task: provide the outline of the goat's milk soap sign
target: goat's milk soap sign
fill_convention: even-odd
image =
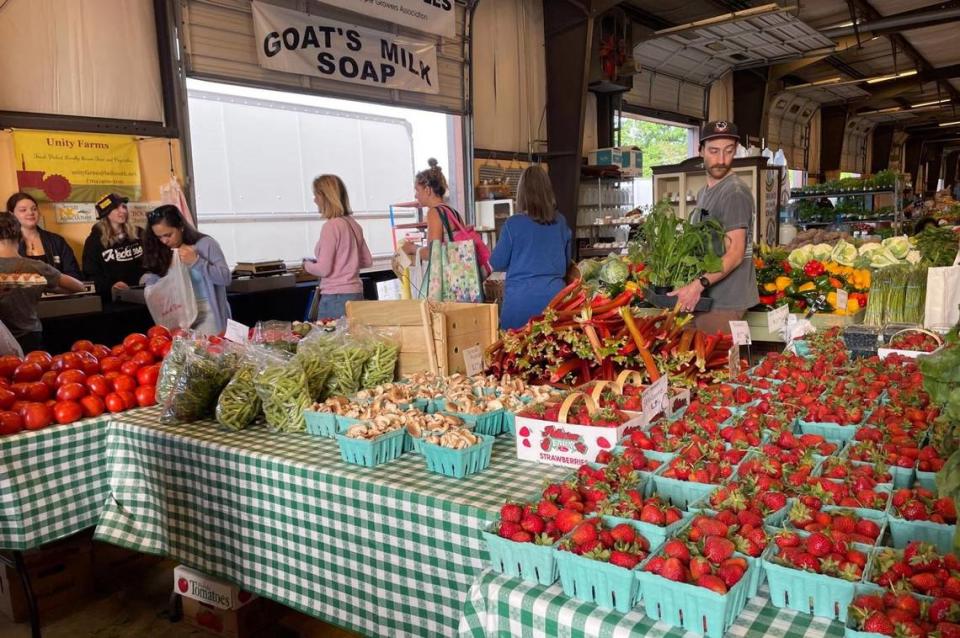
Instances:
[[[263,68],[371,86],[434,94],[439,92],[436,49],[435,45],[314,15],[294,11],[259,2],[253,2],[252,7],[259,65]]]
[[[358,13],[406,27],[449,38],[455,38],[456,30],[454,0],[319,0],[324,4]]]

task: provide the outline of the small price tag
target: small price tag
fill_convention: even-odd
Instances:
[[[463,350],[463,355],[466,375],[471,376],[480,374],[484,371],[483,350],[479,345],[467,348]]]
[[[773,334],[781,332],[785,325],[790,314],[788,305],[785,304],[767,313],[768,331]]]
[[[752,338],[749,325],[746,321],[730,321],[729,324],[731,331],[733,344],[738,346],[747,345],[752,345]]]
[[[741,368],[740,347],[736,342],[728,351],[728,368],[730,379],[735,379],[740,373]]]
[[[837,309],[846,310],[848,302],[849,296],[848,292],[841,288],[836,288],[836,305]]]
[[[669,409],[669,400],[667,395],[668,385],[668,378],[665,374],[645,389],[641,396],[642,410],[645,422],[650,423],[656,415],[662,412],[667,413]]]
[[[232,342],[242,344],[248,342],[249,329],[246,325],[228,318],[224,338]]]
[[[683,408],[689,405],[691,397],[690,390],[685,388],[678,391],[672,399],[668,401],[669,405],[669,412],[668,416],[672,416],[678,412]]]

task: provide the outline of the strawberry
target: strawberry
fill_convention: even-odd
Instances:
[[[520,503],[512,502],[507,502],[501,507],[500,514],[501,521],[507,521],[515,523],[520,523],[523,513],[523,507]]]
[[[583,521],[583,514],[580,512],[573,509],[569,509],[565,508],[560,511],[555,518],[555,522],[558,530],[562,535],[570,532],[579,524]]]
[[[636,538],[636,531],[632,526],[625,523],[622,523],[617,525],[610,530],[610,533],[613,538],[614,542],[619,543],[630,544],[634,542]]]
[[[925,594],[934,588],[938,586],[938,578],[932,573],[919,573],[909,578],[909,583],[914,590],[922,594]]]
[[[723,563],[717,570],[717,575],[724,583],[728,588],[733,587],[743,577],[745,570],[740,566],[736,564]]]
[[[556,517],[560,510],[556,503],[552,500],[545,498],[537,504],[537,514],[545,519],[552,519]]]
[[[651,503],[643,506],[641,510],[639,520],[643,522],[659,526],[666,526],[666,518],[665,513],[662,509]]]
[[[614,550],[610,552],[609,562],[614,565],[628,569],[633,569],[638,564],[640,559],[637,555],[622,551]]]
[[[785,532],[778,532],[774,539],[775,542],[781,549],[789,547],[798,547],[801,542],[801,538],[797,533],[784,531]]]
[[[702,553],[712,564],[719,564],[731,556],[735,550],[735,544],[727,538],[718,536],[707,536],[702,543]]]
[[[935,623],[939,623],[944,621],[951,622],[957,622],[960,618],[960,605],[955,601],[945,598],[938,598],[931,603],[927,610],[927,617],[930,622]]]
[[[881,611],[873,611],[864,621],[861,629],[866,632],[876,633],[886,635],[893,636],[896,630],[896,628],[889,618]]]
[[[912,619],[919,617],[921,609],[919,600],[910,594],[908,593],[901,593],[899,594],[895,594],[893,603],[891,606],[904,612]]]
[[[521,528],[526,531],[535,536],[543,532],[545,527],[545,522],[538,514],[528,513],[521,518],[520,524]]]
[[[663,554],[671,558],[677,558],[686,564],[691,561],[691,557],[689,549],[683,541],[676,539],[670,539],[664,545],[663,550]]]
[[[855,531],[856,533],[875,540],[880,536],[880,527],[874,520],[863,518],[858,520],[855,526]]]
[[[514,542],[523,543],[532,542],[533,536],[528,532],[523,530],[519,530],[514,533],[509,539]]]
[[[960,624],[949,622],[941,622],[936,625],[936,630],[939,634],[939,638],[960,638]]]
[[[666,579],[678,582],[685,582],[686,578],[686,570],[682,562],[677,558],[669,557],[662,564],[658,574]]]
[[[823,557],[830,553],[833,549],[834,543],[825,535],[819,532],[817,532],[810,535],[806,540],[806,548],[809,553],[816,557]]]
[[[575,545],[580,546],[598,540],[598,531],[595,523],[600,519],[588,519],[577,525],[571,533],[570,538]]]
[[[498,533],[501,537],[509,539],[519,532],[523,531],[518,523],[507,521],[501,521]]]
[[[721,595],[725,595],[728,591],[728,587],[720,577],[708,574],[701,577],[696,583],[699,586],[710,590]]]
[[[689,567],[691,579],[695,582],[704,575],[712,573],[712,568],[709,562],[704,558],[700,556],[696,556],[690,560]]]

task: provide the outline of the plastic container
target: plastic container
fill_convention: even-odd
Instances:
[[[809,422],[799,418],[797,420],[802,434],[814,434],[823,436],[827,441],[838,443],[845,443],[854,439],[857,432],[860,428],[862,424],[842,425],[835,423],[831,423]]]
[[[339,435],[345,433],[350,426],[357,424],[362,423],[363,419],[352,417],[348,417],[339,415],[335,415],[336,427],[336,431]]]
[[[559,577],[556,559],[557,552],[553,546],[539,545],[532,543],[518,543],[501,537],[493,532],[493,526],[480,532],[486,543],[490,558],[491,566],[494,571],[527,581],[547,586],[553,584]]]
[[[688,506],[708,496],[720,486],[716,484],[697,483],[670,478],[654,474],[654,493],[658,494],[675,506],[687,510]]]
[[[893,475],[894,482],[893,485],[894,489],[908,488],[913,486],[916,472],[913,467],[908,468],[892,465],[891,464],[890,470]],[[935,490],[935,487],[931,488]]]
[[[504,410],[502,414],[502,422],[503,426],[502,428],[503,432],[508,433],[512,436],[515,436],[516,432],[516,415],[514,411]]]
[[[646,561],[636,573],[639,580],[646,614],[653,619],[713,638],[722,638],[725,632],[734,622],[745,606],[748,596],[749,582],[760,565],[748,561],[748,570],[741,579],[724,596],[695,585],[670,581],[650,572],[641,571]]]
[[[921,471],[918,469],[915,470],[915,483],[921,487],[928,489],[935,492],[937,491],[935,480],[936,472],[928,471]]]
[[[694,513],[686,512],[681,512],[681,519],[669,525],[663,527],[637,520],[609,515],[604,515],[602,519],[612,527],[622,523],[625,523],[633,527],[643,536],[649,541],[651,550],[655,549],[664,542],[668,538],[674,536],[679,529],[685,526],[692,517]]]
[[[888,517],[884,511],[876,510],[865,508],[856,508],[830,505],[826,505],[821,508],[823,512],[831,513],[839,511],[848,511],[858,518],[871,520],[879,526],[880,532],[875,542],[870,545],[871,548],[882,544],[886,534]],[[783,522],[783,527],[795,532],[805,539],[811,533],[795,527],[787,520]]]
[[[348,463],[369,467],[374,467],[398,458],[402,454],[404,430],[398,429],[371,440],[350,438],[338,433],[336,437],[340,450],[342,459]]]
[[[604,562],[582,557],[567,551],[556,550],[556,560],[561,584],[564,592],[567,596],[594,603],[601,607],[612,608],[623,613],[628,612],[637,602],[640,592],[640,581],[636,578],[637,568],[630,570]]]
[[[451,449],[421,440],[420,451],[424,456],[428,470],[448,477],[459,478],[482,471],[489,466],[492,448],[495,440],[493,436],[480,434],[481,442],[475,445],[462,449]]]
[[[472,427],[475,433],[494,437],[499,435],[504,432],[503,421],[503,415],[504,411],[502,409],[480,414],[466,414],[439,409],[442,414],[459,418],[468,426]]]
[[[793,609],[799,612],[845,622],[848,608],[854,597],[857,583],[820,574],[803,571],[778,564],[771,560],[780,549],[773,543],[762,556],[762,564],[767,576],[770,601],[776,607]],[[853,546],[869,555],[871,547],[857,544]]]
[[[952,552],[954,536],[956,532],[956,524],[950,525],[937,523],[929,521],[911,521],[901,518],[891,507],[888,513],[888,525],[890,530],[893,547],[900,549],[905,548],[908,543],[913,540],[923,541],[934,545],[939,553],[944,555]]]
[[[336,415],[332,413],[319,412],[312,410],[304,410],[304,415],[307,431],[311,435],[329,438],[334,438],[337,432],[336,421]]]
[[[864,356],[876,355],[879,345],[880,336],[882,331],[879,327],[859,325],[854,325],[846,326],[843,331],[843,337],[845,345],[848,349]]]

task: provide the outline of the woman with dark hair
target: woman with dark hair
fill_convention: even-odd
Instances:
[[[84,291],[84,285],[73,277],[63,274],[43,261],[23,257],[19,253],[19,247],[23,239],[20,224],[13,214],[0,213],[0,319],[17,340],[24,352],[41,349],[43,344],[42,325],[37,314],[37,306],[43,292],[50,291],[75,293]]]
[[[530,166],[521,173],[517,191],[517,207],[520,214],[507,218],[489,261],[495,270],[506,272],[504,296],[499,325],[504,329],[517,328],[525,325],[530,318],[543,312],[547,304],[564,286],[564,278],[571,259],[571,232],[565,218],[557,213],[556,200],[549,178],[544,170],[538,166]]]
[[[415,178],[415,194],[416,204],[428,209],[426,220],[427,224],[427,243],[425,247],[420,248],[420,257],[424,260],[429,259],[431,242],[438,240],[445,243],[449,238],[448,228],[453,230],[464,225],[462,216],[454,209],[446,204],[444,198],[448,191],[448,185],[445,177],[435,158],[430,158],[428,162],[429,168],[418,173]],[[411,244],[407,243],[402,246],[404,251],[411,255],[415,254],[417,248]]]
[[[231,272],[220,246],[213,238],[200,233],[185,221],[179,209],[172,205],[164,205],[150,212],[146,218],[150,230],[144,234],[143,268],[147,271],[142,280],[148,287],[168,273],[174,250],[178,252],[181,261],[189,270],[198,310],[197,318],[191,328],[207,334],[220,335],[225,329],[227,319],[232,316],[226,294],[226,287],[231,283]]]
[[[17,192],[8,198],[5,209],[15,216],[20,225],[22,237],[18,249],[21,256],[43,262],[71,277],[78,279],[82,277],[80,268],[72,250],[64,238],[58,234],[47,231],[38,226],[41,218],[37,201],[33,196],[23,192]]]

